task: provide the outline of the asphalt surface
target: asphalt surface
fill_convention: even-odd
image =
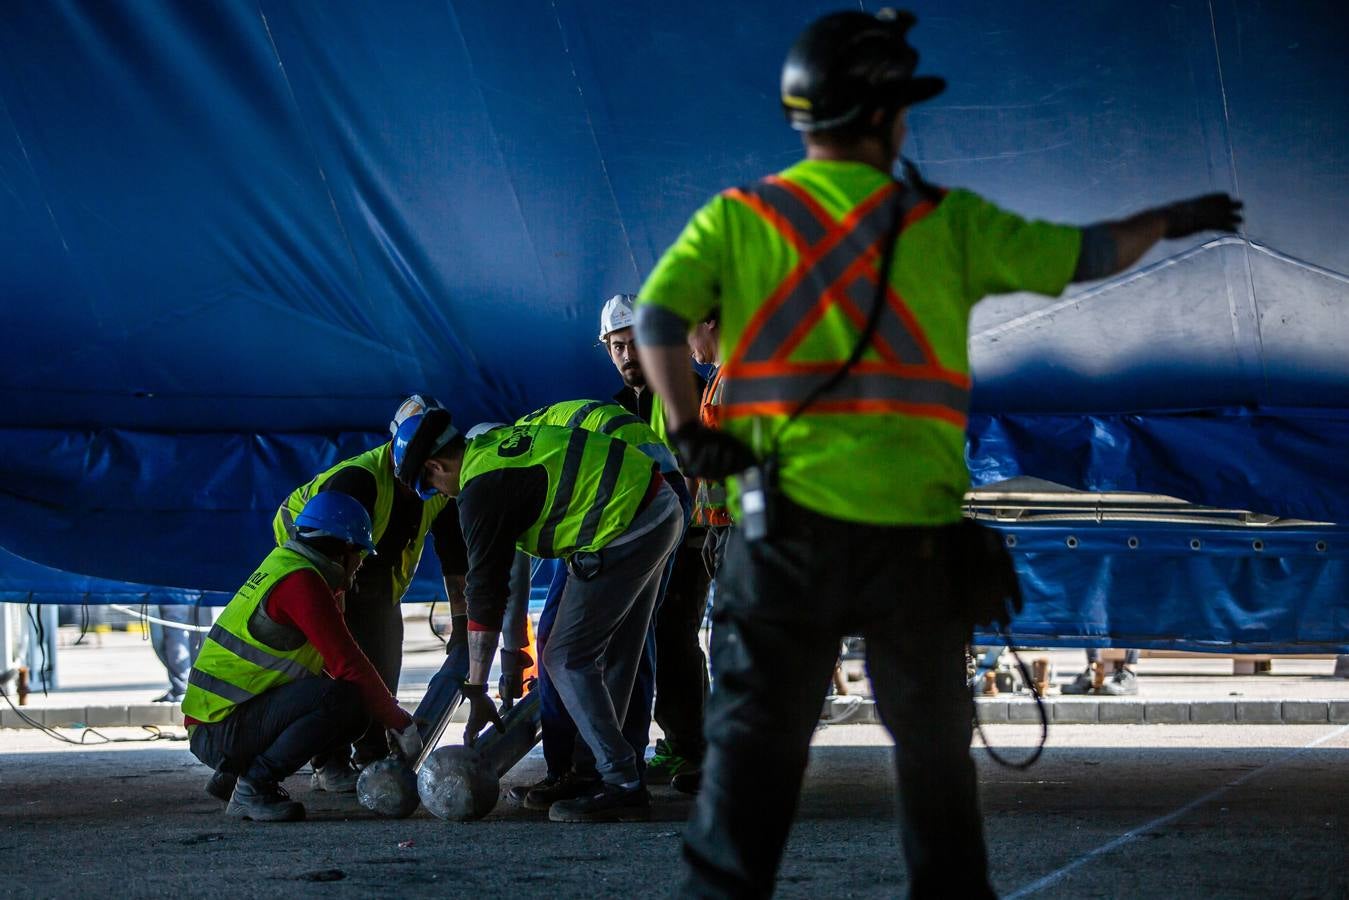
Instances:
[[[32,731],[6,731],[0,735],[0,888],[4,896],[59,897],[97,893],[124,896],[391,896],[628,897],[665,895],[679,873],[679,835],[691,801],[664,788],[656,789],[652,823],[576,826],[548,823],[543,815],[514,808],[504,799],[485,821],[465,824],[442,823],[422,811],[402,821],[376,820],[347,796],[310,793],[306,777],[292,778],[288,787],[310,810],[305,823],[265,825],[229,820],[202,790],[207,774],[179,742],[69,748]],[[1055,726],[1044,759],[1027,773],[1001,769],[977,749],[994,885],[1006,897],[1349,897],[1349,725],[1121,726]],[[889,741],[880,727],[849,725],[820,730],[779,882],[780,897],[887,897],[904,894],[906,876],[895,838]],[[1038,731],[1024,726],[990,726],[990,739],[1008,752],[1030,748]],[[505,785],[540,777],[543,762],[534,754],[505,779]],[[133,729],[114,729],[111,736],[135,737]]]

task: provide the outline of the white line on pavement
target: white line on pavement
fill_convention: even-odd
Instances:
[[[1153,830],[1166,825],[1266,771],[1279,766],[1304,752],[1349,732],[1349,725],[1344,725],[1320,737],[1301,747],[1295,749],[1188,803],[1176,810],[1129,831],[1082,855],[1056,870],[1004,896],[1004,900],[1016,900],[1030,896],[1051,886],[1093,860],[1116,849]]]

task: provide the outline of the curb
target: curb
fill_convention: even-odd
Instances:
[[[1048,698],[1045,703],[1054,724],[1349,724],[1349,700],[1280,700],[1276,699],[1215,701],[1144,700],[1135,698]],[[21,707],[24,714],[47,727],[67,728],[102,727],[182,726],[182,712],[176,704],[140,704],[76,707]],[[1034,701],[1020,697],[1013,699],[992,698],[975,700],[981,724],[1022,724],[1039,722]],[[828,701],[821,724],[883,724],[873,699]],[[22,729],[31,728],[6,705],[0,707],[0,729]],[[461,707],[450,721],[465,722],[467,713]]]
[[[1349,700],[1246,700],[1220,701],[1146,700],[1134,698],[1095,699],[1091,698],[1049,698],[1044,701],[1053,724],[1349,724]],[[1013,724],[1038,723],[1039,717],[1034,700],[1019,697],[1014,699],[975,699],[977,713],[981,724]],[[858,704],[852,702],[830,703],[821,721],[826,724],[882,724],[874,701],[867,699]]]

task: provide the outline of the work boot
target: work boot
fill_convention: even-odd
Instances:
[[[577,798],[555,802],[549,809],[549,821],[576,823],[635,821],[650,820],[650,793],[642,786],[626,788],[617,785],[603,784],[599,791]]]
[[[644,776],[646,783],[652,785],[660,785],[670,783],[679,772],[697,768],[684,757],[673,753],[670,744],[663,739],[657,739],[654,755],[647,761]]]
[[[305,818],[305,807],[300,803],[290,799],[288,794],[278,783],[239,777],[226,810],[228,816],[261,822],[299,821]]]
[[[1136,695],[1139,691],[1136,674],[1127,668],[1121,668],[1105,681],[1100,689],[1100,693],[1112,696]]]
[[[318,791],[324,791],[334,793],[352,793],[356,791],[358,773],[347,760],[331,760],[322,766],[315,769],[311,777],[311,789]]]
[[[524,805],[528,794],[535,789],[545,792],[554,788],[563,780],[563,776],[548,773],[544,778],[532,784],[513,785],[507,792],[511,800],[519,805]]]
[[[1091,666],[1076,676],[1073,681],[1061,687],[1061,693],[1067,695],[1084,695],[1092,692],[1094,681],[1094,674]]]
[[[211,777],[204,788],[211,796],[225,803],[229,802],[234,791],[238,776],[223,770],[217,770]]]
[[[695,795],[699,792],[701,784],[701,768],[691,768],[680,772],[673,777],[670,783],[672,788],[678,792],[690,795]]]
[[[549,810],[555,803],[588,796],[600,789],[602,783],[596,778],[578,776],[575,772],[569,772],[555,780],[545,779],[526,793],[523,805],[526,809],[541,810]]]

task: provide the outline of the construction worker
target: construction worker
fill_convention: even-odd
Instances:
[[[227,803],[227,815],[259,821],[291,821],[304,818],[304,805],[290,798],[279,783],[313,757],[332,754],[366,730],[371,719],[379,723],[409,760],[422,749],[417,731],[348,631],[341,606],[365,555],[375,549],[369,516],[357,500],[339,492],[317,493],[293,520],[294,536],[271,552],[233,597],[211,629],[192,668],[182,709],[193,755],[215,771],[206,790]]]
[[[646,818],[650,811],[649,796],[641,780],[634,750],[621,732],[663,570],[684,526],[679,502],[651,459],[621,440],[581,429],[532,424],[492,429],[468,441],[453,427],[448,412],[433,409],[402,424],[394,443],[397,477],[424,496],[432,491],[457,499],[469,560],[467,580],[469,675],[461,692],[470,706],[466,743],[498,715],[485,690],[509,594],[510,573],[517,548],[539,559],[565,559],[570,574],[541,660],[585,743],[577,746],[572,766],[577,772],[595,772],[584,795],[554,802],[548,810],[552,821],[583,822]]]
[[[806,160],[754,184],[726,191],[701,208],[661,259],[640,292],[636,326],[647,383],[664,399],[671,436],[689,475],[730,478],[730,502],[736,523],[718,579],[712,654],[718,681],[706,716],[709,745],[700,794],[684,838],[685,896],[768,897],[794,812],[810,741],[843,635],[862,634],[878,709],[895,739],[902,833],[911,896],[991,897],[970,741],[973,702],[965,682],[965,646],[987,598],[966,587],[998,548],[959,523],[968,477],[962,454],[970,380],[966,346],[970,308],[983,296],[1015,290],[1058,296],[1071,281],[1102,278],[1126,268],[1158,240],[1237,227],[1240,204],[1225,195],[1211,195],[1084,228],[1025,221],[964,190],[943,191],[925,184],[910,167],[903,182],[891,176],[906,130],[905,109],[942,92],[944,80],[914,75],[918,55],[906,40],[913,16],[887,10],[828,14],[808,27],[791,48],[782,73],[782,102],[790,124],[803,134]],[[686,333],[718,305],[721,313],[724,390],[717,431],[699,423],[697,392],[688,371]]]
[[[701,478],[697,482],[692,521],[694,525],[706,528],[707,534],[703,550],[703,561],[710,577],[714,577],[732,520],[727,502],[725,485],[719,481]],[[702,389],[698,420],[708,428],[717,428],[717,408],[720,404],[722,396],[719,311],[714,311],[690,331],[687,339],[692,358],[697,364],[712,367],[713,373]]]
[[[553,404],[522,417],[517,425],[540,424],[577,428],[608,435],[631,445],[653,460],[660,473],[684,505],[688,499],[686,485],[669,447],[648,424],[616,403],[593,400],[576,400]],[[511,796],[527,808],[545,810],[559,800],[571,799],[589,790],[594,775],[573,769],[573,750],[580,737],[545,668],[539,677],[543,751],[548,768],[544,778],[535,784],[512,787]],[[652,625],[648,629],[632,695],[621,729],[635,753],[640,775],[645,776],[645,753],[648,745],[657,667],[654,614]],[[567,567],[557,566],[539,619],[538,648],[545,648],[567,581]],[[654,606],[658,614],[672,567],[667,564]],[[502,652],[502,670],[507,670],[507,650]]]
[[[371,518],[378,553],[361,569],[346,605],[347,626],[391,693],[396,694],[401,672],[403,635],[402,600],[416,572],[428,533],[435,543],[452,618],[452,641],[464,641],[465,614],[462,597],[465,559],[457,512],[447,498],[436,496],[424,500],[398,483],[393,474],[390,441],[332,466],[292,492],[279,509],[273,521],[274,538],[280,546],[291,536],[291,521],[312,497],[331,490],[357,498]],[[313,789],[350,793],[356,786],[356,769],[388,755],[383,730],[374,725],[356,740],[351,752],[339,752],[330,758],[314,760]],[[401,421],[438,403],[428,395],[415,394],[403,401],[390,424],[391,439]]]
[[[671,783],[678,791],[696,793],[705,746],[703,735],[703,712],[710,685],[706,659],[698,636],[706,609],[709,578],[702,556],[706,528],[693,526],[686,529],[663,600],[656,614],[656,692],[654,717],[664,734],[646,767],[645,778],[649,784]],[[621,294],[608,299],[601,310],[599,338],[625,385],[614,395],[613,400],[648,423],[657,434],[668,441],[663,400],[648,389],[633,335],[633,295]],[[698,487],[691,479],[685,479],[689,498]],[[694,375],[700,390],[704,385],[702,378]],[[692,513],[691,501],[686,512]]]

